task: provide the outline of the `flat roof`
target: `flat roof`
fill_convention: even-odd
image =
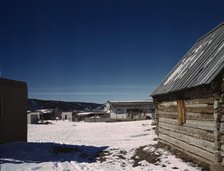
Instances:
[[[153,102],[153,100],[151,99],[147,100],[126,100],[122,101],[124,100],[120,101],[107,101],[110,103],[140,103],[143,102],[143,103],[147,102],[145,103],[149,102]]]
[[[13,85],[18,86],[27,86],[26,82],[19,81],[15,80],[13,80],[6,78],[0,77],[0,82],[4,83],[5,84]]]

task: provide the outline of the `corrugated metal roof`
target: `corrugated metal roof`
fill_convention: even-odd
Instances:
[[[171,71],[165,78],[157,88],[153,91],[152,96],[164,94],[198,86],[201,85],[205,85],[211,83],[212,81],[219,73],[224,67],[224,22],[206,34],[195,43],[194,45],[185,55]]]

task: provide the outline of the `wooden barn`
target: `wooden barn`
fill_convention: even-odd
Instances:
[[[156,110],[157,133],[159,138],[159,142],[169,145],[202,162],[209,164],[224,165],[224,22],[199,39],[165,78],[152,94]]]

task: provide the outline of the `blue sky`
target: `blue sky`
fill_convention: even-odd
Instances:
[[[109,100],[133,100],[148,99],[151,92],[162,80],[193,44],[197,39],[217,25],[224,21],[224,1],[220,0],[206,1],[198,0],[178,1],[172,0],[168,1],[130,0],[106,0],[102,1],[86,0],[75,0],[67,1],[56,0],[16,1],[9,0],[0,2],[0,66],[1,76],[7,78],[24,81],[28,83],[29,98],[48,99],[71,101],[98,102],[103,103]]]

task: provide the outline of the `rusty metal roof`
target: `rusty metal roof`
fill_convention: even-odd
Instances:
[[[211,83],[213,79],[217,76],[224,67],[224,23],[222,23],[199,39],[193,46],[184,56],[171,71],[160,84],[151,94],[153,96],[165,94],[194,87],[201,85],[205,85]]]

